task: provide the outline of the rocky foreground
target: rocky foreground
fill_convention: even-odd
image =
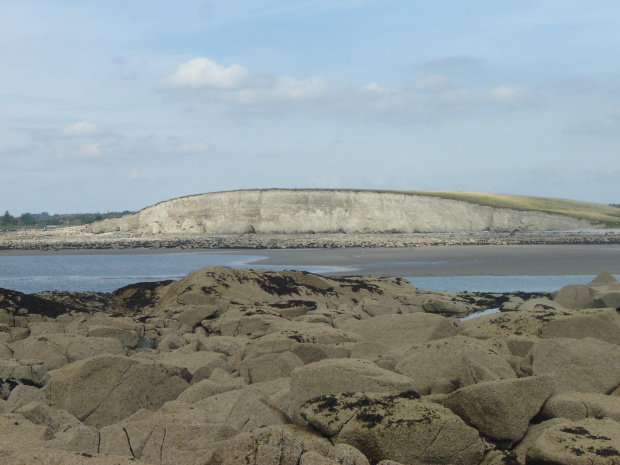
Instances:
[[[399,278],[328,278],[307,273],[240,270],[209,266],[178,281],[132,285],[109,294],[50,292],[28,295],[0,289],[0,464],[243,464],[360,465],[367,464],[620,464],[620,282],[605,271],[588,285],[569,285],[553,294],[459,294],[420,290]],[[459,322],[458,317],[499,306],[501,312]]]

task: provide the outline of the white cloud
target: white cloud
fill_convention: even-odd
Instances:
[[[83,121],[71,124],[66,126],[61,130],[61,134],[67,136],[76,136],[93,135],[98,134],[102,131],[97,125],[88,121]]]
[[[185,88],[209,91],[209,97],[222,101],[245,105],[252,105],[282,101],[306,101],[320,98],[329,91],[330,86],[322,77],[312,77],[300,80],[290,76],[265,76],[253,75],[244,67],[237,64],[225,67],[205,57],[198,57],[178,65],[175,73],[162,79],[163,88]]]
[[[175,87],[231,89],[240,87],[248,77],[249,73],[247,69],[241,65],[235,64],[228,67],[223,66],[205,57],[197,57],[178,65],[175,72],[171,75],[164,78],[162,82],[165,87]]]
[[[513,85],[502,85],[483,91],[457,87],[449,76],[438,74],[428,75],[412,82],[403,90],[397,90],[372,82],[361,88],[348,84],[330,82],[319,76],[301,79],[286,75],[273,76],[252,74],[242,65],[223,66],[205,57],[197,57],[178,65],[175,73],[162,79],[165,88],[172,90],[184,88],[199,93],[202,100],[238,106],[270,107],[281,109],[287,104],[290,108],[313,102],[323,103],[322,108],[328,111],[339,111],[403,115],[426,116],[430,113],[447,112],[452,108],[460,111],[475,106],[521,106],[527,104],[533,97],[524,87]]]
[[[365,92],[369,97],[364,101],[357,102],[362,109],[369,109],[375,113],[386,115],[404,116],[425,118],[465,111],[473,108],[485,106],[501,106],[520,105],[525,103],[525,99],[518,100],[516,95],[491,90],[483,91],[476,91],[452,86],[449,81],[434,76],[417,81],[408,86],[404,91],[382,92]]]

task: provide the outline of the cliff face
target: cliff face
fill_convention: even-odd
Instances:
[[[325,190],[275,190],[246,190],[203,194],[169,200],[144,209],[136,214],[97,223],[92,226],[92,232],[99,233],[118,231],[153,234],[240,234],[251,232],[270,234],[321,233],[337,232],[352,233],[390,232],[397,233],[429,233],[471,231],[556,231],[594,227],[589,221],[539,212],[502,209],[431,197],[378,192]]]

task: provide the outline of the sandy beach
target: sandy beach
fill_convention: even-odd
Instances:
[[[413,277],[454,276],[533,276],[556,275],[595,275],[604,270],[620,276],[620,245],[613,244],[596,245],[461,245],[400,248],[383,248],[283,249],[182,249],[168,248],[104,249],[87,249],[46,251],[30,250],[0,250],[0,256],[88,255],[196,253],[245,257],[256,257],[243,267],[272,266],[293,269],[297,267],[334,267],[337,271],[321,274],[336,275],[401,276]]]
[[[353,274],[387,276],[474,276],[543,275],[595,275],[604,270],[620,275],[620,245],[565,245],[463,246],[386,249],[351,248],[342,249],[260,250],[260,255],[267,257],[254,263],[260,265],[292,266],[299,265],[344,267],[350,270],[334,273],[338,275]]]

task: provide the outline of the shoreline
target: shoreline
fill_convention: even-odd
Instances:
[[[469,232],[425,234],[312,234],[278,235],[249,234],[221,236],[143,235],[139,236],[117,233],[96,234],[79,232],[75,230],[35,231],[27,231],[0,233],[0,254],[6,254],[12,251],[73,251],[77,253],[85,250],[93,252],[107,250],[192,250],[200,249],[211,250],[230,250],[309,249],[372,248],[388,249],[411,248],[435,246],[506,245],[609,245],[620,244],[620,228],[609,230],[587,230],[519,233]]]
[[[353,275],[410,277],[596,275],[604,270],[620,276],[620,230],[600,230],[524,233],[517,234],[489,233],[397,234],[369,234],[363,235],[329,234],[271,236],[254,234],[235,236],[165,236],[134,237],[128,234],[78,234],[70,230],[49,232],[25,232],[0,234],[0,258],[26,256],[130,254],[138,255],[200,253],[216,255],[254,256],[243,267],[274,267],[278,269],[301,267],[330,268],[334,271],[323,271],[319,274],[335,276]]]

